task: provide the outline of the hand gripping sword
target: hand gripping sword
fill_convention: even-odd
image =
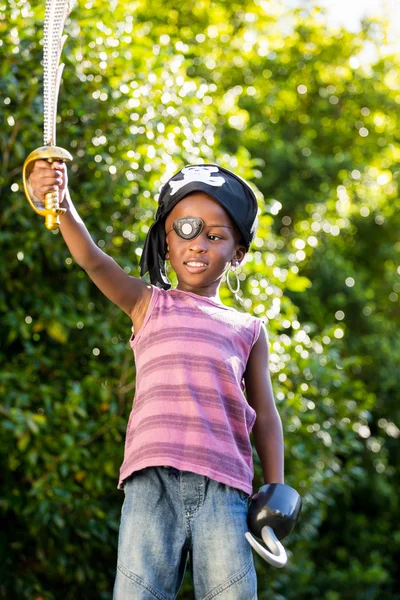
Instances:
[[[44,146],[33,151],[27,158],[23,166],[23,181],[25,194],[32,208],[39,214],[45,217],[45,224],[48,229],[53,230],[57,228],[60,222],[59,215],[65,213],[66,209],[59,207],[58,196],[58,191],[53,191],[46,194],[43,200],[35,196],[29,183],[29,176],[33,168],[34,160],[44,159],[50,162],[72,160],[71,154],[66,150],[56,145],[56,120],[58,96],[64,64],[59,64],[62,49],[67,36],[62,34],[65,22],[72,8],[73,0],[46,0],[43,42],[43,55],[44,77],[43,93],[44,101]]]

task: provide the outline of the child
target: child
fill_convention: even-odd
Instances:
[[[242,262],[255,234],[258,203],[249,185],[231,172],[215,165],[188,166],[178,172],[162,187],[155,221],[148,232],[141,259],[141,276],[149,271],[151,285],[127,274],[93,242],[71,201],[67,187],[67,174],[64,164],[37,161],[29,179],[33,193],[40,198],[51,189],[59,189],[61,204],[69,209],[61,218],[60,230],[74,258],[104,294],[131,317],[133,325],[130,343],[134,353],[137,374],[135,398],[127,429],[124,460],[121,468],[119,486],[125,493],[119,537],[117,573],[113,600],[171,600],[177,597],[189,555],[196,600],[253,600],[257,598],[257,583],[251,548],[245,538],[248,499],[252,491],[253,469],[250,430],[261,462],[265,483],[283,483],[283,441],[281,421],[274,403],[268,367],[268,345],[266,331],[260,319],[223,305],[219,298],[219,289],[225,270]],[[165,272],[165,260],[169,260],[179,282],[173,290]]]

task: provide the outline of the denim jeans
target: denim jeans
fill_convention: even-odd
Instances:
[[[119,537],[117,571],[113,600],[175,600],[182,582],[189,556],[191,572],[196,600],[257,600],[257,583],[251,548],[244,536],[246,530],[248,495],[244,492],[213,480],[207,477],[169,467],[149,467],[133,474],[125,483],[125,499],[123,504]]]

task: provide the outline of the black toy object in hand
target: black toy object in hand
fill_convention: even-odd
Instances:
[[[245,534],[246,538],[257,553],[269,563],[277,567],[283,567],[287,561],[287,556],[285,550],[279,540],[281,540],[290,534],[298,520],[302,504],[300,496],[296,490],[284,484],[268,484],[261,487],[258,492],[252,498],[249,506],[247,522],[250,532]],[[255,536],[264,542],[265,546],[261,545],[253,536]]]

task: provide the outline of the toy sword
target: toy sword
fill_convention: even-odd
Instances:
[[[29,176],[32,170],[34,161],[44,159],[50,162],[72,160],[71,154],[63,148],[56,146],[56,120],[58,96],[64,64],[59,64],[62,49],[67,36],[62,34],[65,22],[72,8],[73,0],[46,0],[43,42],[43,55],[44,77],[43,89],[44,105],[44,146],[33,151],[27,158],[23,166],[23,181],[25,194],[32,208],[39,214],[45,217],[45,224],[48,229],[52,230],[57,228],[60,222],[59,215],[65,213],[66,209],[59,207],[58,190],[48,192],[42,200],[35,196],[29,183]]]

